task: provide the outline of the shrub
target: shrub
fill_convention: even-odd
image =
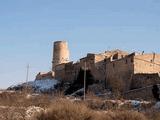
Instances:
[[[147,120],[147,118],[141,113],[134,111],[124,111],[120,112],[122,111],[116,111],[118,112],[115,111],[113,115],[113,113],[109,115],[112,119],[110,120]]]
[[[150,110],[145,113],[147,117],[151,120],[160,120],[160,111]]]
[[[47,111],[43,112],[36,116],[36,119],[39,120],[92,120],[92,111],[83,104],[81,103],[74,103],[67,100],[60,100],[58,101],[59,100],[55,101]]]
[[[83,103],[77,103],[66,100],[58,100],[54,102],[53,103],[49,109],[44,112],[41,113],[36,116],[35,119],[40,120],[147,120],[147,118],[141,113],[134,111],[121,111],[117,110],[109,111],[100,111],[102,110],[95,111],[89,108]]]

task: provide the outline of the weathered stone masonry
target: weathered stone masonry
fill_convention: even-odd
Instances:
[[[134,89],[143,87],[149,85],[160,83],[159,77],[160,69],[160,54],[151,53],[149,54],[140,53],[142,54],[134,53],[130,54],[124,51],[118,50],[106,51],[103,53],[96,54],[94,53],[88,53],[86,57],[82,58],[77,62],[75,63],[71,61],[69,61],[69,51],[68,46],[66,41],[56,41],[55,43],[54,41],[53,56],[52,67],[52,71],[47,73],[39,73],[36,78],[43,79],[54,78],[61,81],[66,82],[70,82],[72,83],[77,77],[80,70],[80,69],[84,69],[85,62],[86,64],[86,69],[90,70],[93,76],[96,81],[99,81],[104,84],[107,88],[111,88],[113,91],[117,90],[121,92],[125,92]]]

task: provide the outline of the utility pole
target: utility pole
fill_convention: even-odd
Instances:
[[[84,101],[86,98],[86,62],[85,60],[84,67]]]
[[[26,78],[26,82],[28,82],[29,74],[29,69],[30,67],[28,63],[27,67],[27,71]]]
[[[106,76],[107,72],[106,69],[107,57],[105,55],[104,65],[106,66],[104,67],[105,71],[104,73],[105,79],[104,83],[105,85],[105,90],[107,87],[107,78],[106,80],[107,74]]]
[[[27,67],[26,80],[26,90],[28,87],[28,83],[29,73],[29,69],[30,67],[28,63]]]

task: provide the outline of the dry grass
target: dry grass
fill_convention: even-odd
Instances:
[[[37,95],[35,96],[31,94],[33,93],[17,92],[3,92],[5,93],[1,93],[0,96],[0,106],[11,106],[18,107],[16,106],[27,107],[35,105],[34,106],[46,107],[50,104],[52,99],[53,99],[55,98],[49,95]]]
[[[95,111],[91,109],[90,109],[83,103],[76,103],[69,101],[65,100],[61,100],[59,101],[55,101],[47,111],[43,112],[36,116],[35,120],[147,120],[147,118],[141,113],[134,111],[111,111],[106,113],[105,111]]]
[[[150,120],[160,120],[160,111],[156,111],[152,109],[148,111],[145,113],[145,117],[146,115],[149,119]]]
[[[115,110],[113,116],[111,113],[111,120],[147,120],[147,118],[141,113],[134,111],[124,111],[120,112],[122,111],[118,111],[116,112]]]
[[[32,120],[160,120],[160,113],[155,111],[150,110],[150,111],[142,113],[134,111],[133,110],[128,104],[126,105],[121,108],[118,107],[118,104],[105,100],[103,100],[92,95],[91,94],[86,97],[91,99],[90,100],[82,101],[76,101],[66,100],[64,96],[60,93],[57,93],[54,97],[50,95],[48,95],[28,96],[28,93],[18,92],[14,93],[7,93],[3,92],[5,93],[0,94],[0,120],[27,120],[25,117],[26,108],[32,106],[36,106],[45,109],[45,111],[35,115]],[[148,106],[144,106],[147,107],[148,109]],[[149,106],[150,107],[153,105]]]
[[[92,110],[91,110],[84,105],[85,104],[79,103],[74,103],[67,100],[56,100],[47,111],[42,113],[35,118],[38,120],[90,120],[94,119],[92,118],[93,114],[92,116]]]
[[[0,93],[0,120],[26,120],[25,115],[26,117],[26,112],[27,108],[31,106],[35,106],[43,108],[47,108],[50,104],[53,98],[52,96],[48,95],[35,95],[35,96],[30,93],[22,92],[4,92]]]

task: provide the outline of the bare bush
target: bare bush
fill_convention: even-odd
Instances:
[[[134,111],[120,111],[116,110],[107,112],[102,110],[96,111],[93,110],[88,108],[84,103],[75,103],[65,100],[59,100],[61,101],[56,101],[52,104],[51,108],[50,108],[46,111],[41,113],[35,117],[36,119],[37,120],[147,120],[147,118],[141,113]]]
[[[134,111],[124,111],[120,112],[122,111],[118,111],[116,112],[115,110],[114,115],[111,115],[112,120],[147,120],[147,118],[141,113]]]
[[[52,105],[51,108],[50,108],[45,112],[43,112],[37,116],[36,117],[37,120],[90,120],[94,119],[91,117],[93,116],[92,114],[92,110],[91,110],[84,105],[85,104],[79,103],[74,103],[67,100],[59,100],[55,101]]]

